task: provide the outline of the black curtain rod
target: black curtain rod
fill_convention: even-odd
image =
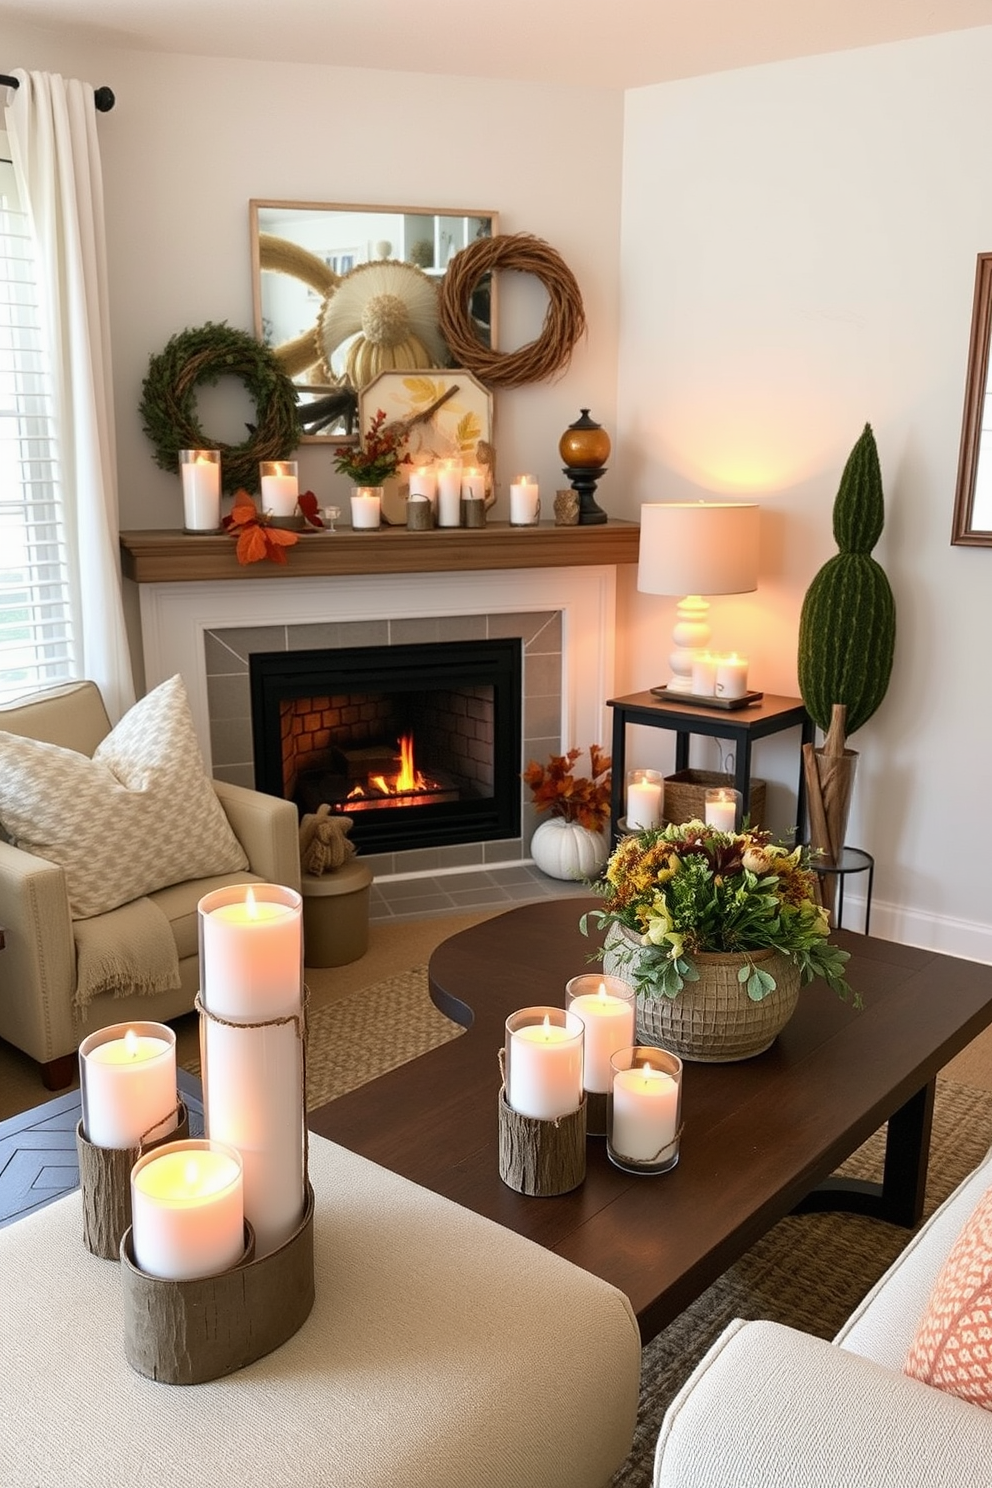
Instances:
[[[95,89],[94,98],[95,109],[101,112],[109,112],[115,105],[115,96],[112,90],[106,86]],[[19,80],[13,77],[0,75],[0,86],[7,86],[15,89],[19,87]]]

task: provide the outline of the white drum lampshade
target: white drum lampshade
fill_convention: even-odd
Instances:
[[[681,503],[649,503],[641,506],[638,577],[637,586],[641,592],[683,596],[678,605],[670,664],[673,673],[665,685],[668,692],[692,693],[692,658],[709,644],[708,596],[751,592],[757,588],[760,507],[755,504],[712,502],[685,502]]]

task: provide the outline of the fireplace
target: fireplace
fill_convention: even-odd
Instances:
[[[258,788],[294,801],[303,815],[323,805],[352,819],[351,839],[364,852],[386,852],[519,837],[520,803],[522,652],[520,638],[252,653],[249,662],[255,784]]]

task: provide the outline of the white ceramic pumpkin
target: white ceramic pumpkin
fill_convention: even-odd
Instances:
[[[605,864],[609,855],[609,839],[607,830],[597,832],[561,818],[549,818],[538,825],[531,839],[531,855],[538,868],[550,877],[562,880],[580,881],[594,878]]]

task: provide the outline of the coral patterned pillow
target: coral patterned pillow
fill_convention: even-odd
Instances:
[[[992,1189],[987,1190],[955,1242],[936,1281],[905,1362],[904,1373],[986,1409],[992,1409]]]

